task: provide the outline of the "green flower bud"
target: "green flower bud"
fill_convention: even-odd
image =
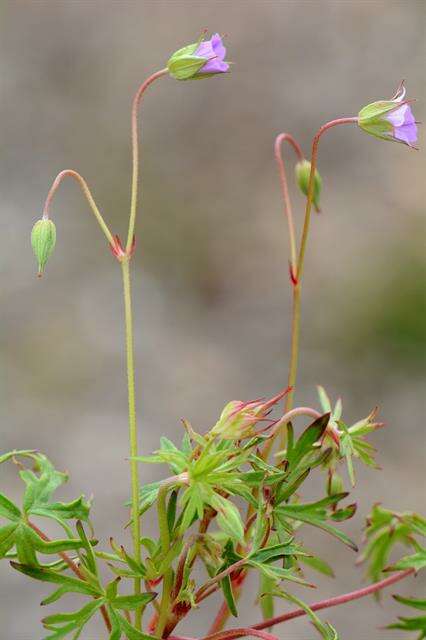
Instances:
[[[38,262],[38,266],[39,270],[38,275],[41,276],[48,259],[52,253],[56,242],[56,228],[54,223],[50,219],[44,218],[34,224],[31,234],[31,242],[33,250]]]
[[[311,163],[307,160],[301,160],[296,164],[295,171],[296,182],[304,195],[308,195],[309,180],[311,169]],[[322,187],[322,180],[317,170],[315,170],[314,181],[313,200],[313,204],[317,212],[320,212],[319,200]]]

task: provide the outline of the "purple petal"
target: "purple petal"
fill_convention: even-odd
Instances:
[[[409,124],[405,124],[394,129],[394,138],[403,142],[411,146],[417,143],[417,135],[418,131],[417,126],[414,122]]]
[[[210,40],[200,42],[200,43],[194,54],[196,56],[206,59],[206,64],[199,70],[197,75],[201,74],[220,73],[226,73],[229,69],[229,64],[224,61],[224,58],[226,54],[226,49],[223,45],[222,40],[219,34],[215,34]]]
[[[226,54],[226,49],[224,45],[223,44],[222,39],[218,33],[217,33],[212,36],[211,41],[212,47],[217,57],[222,61],[224,61]]]
[[[223,61],[218,58],[214,58],[207,62],[198,72],[198,74],[219,73],[226,73],[229,69],[229,64]]]
[[[400,126],[413,124],[415,121],[411,108],[408,104],[405,104],[400,107],[390,112],[386,115],[386,119],[395,127],[400,127]]]
[[[211,39],[205,41],[201,41],[199,45],[194,54],[196,56],[204,58],[208,60],[216,56],[216,54],[213,48]]]

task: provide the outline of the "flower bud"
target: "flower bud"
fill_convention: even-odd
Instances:
[[[381,139],[404,143],[412,148],[417,141],[417,125],[410,106],[408,102],[404,100],[405,96],[405,87],[401,82],[393,99],[379,101],[369,104],[361,109],[358,115],[358,126],[367,133]]]
[[[219,419],[211,431],[211,435],[220,437],[225,440],[238,440],[243,438],[250,437],[255,434],[254,428],[257,423],[266,421],[273,424],[273,420],[267,420],[266,416],[274,405],[288,393],[289,389],[287,388],[269,400],[261,399],[246,402],[238,401],[230,401],[224,408]]]
[[[222,73],[226,73],[229,69],[229,64],[224,60],[226,53],[226,49],[219,34],[214,34],[211,39],[205,41],[202,39],[198,42],[182,48],[175,52],[170,58],[167,64],[167,67],[171,76],[178,80],[198,79]]]
[[[44,218],[34,224],[31,234],[31,242],[33,250],[38,262],[38,266],[39,270],[38,275],[41,276],[48,259],[52,253],[56,242],[56,228],[54,223],[50,219]]]
[[[309,183],[311,168],[311,163],[305,159],[297,162],[295,169],[295,175],[297,184],[304,195],[308,196]],[[322,180],[317,170],[315,170],[313,196],[313,204],[317,212],[320,212],[319,200],[322,187]]]

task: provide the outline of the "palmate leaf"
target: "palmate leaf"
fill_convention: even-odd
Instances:
[[[34,515],[51,518],[58,522],[69,532],[66,521],[72,519],[76,519],[84,521],[88,520],[90,505],[82,496],[69,503],[51,502],[51,499],[55,491],[68,480],[68,475],[64,473],[57,471],[47,457],[42,454],[34,454],[35,470],[25,469],[20,471],[20,475],[26,485],[23,502],[23,512],[28,515]]]
[[[374,581],[379,580],[387,566],[392,549],[398,544],[413,548],[416,553],[420,553],[422,548],[416,540],[416,536],[426,536],[426,521],[418,515],[410,512],[399,513],[384,508],[376,504],[367,520],[366,535],[366,544],[358,562],[368,561],[367,575]]]

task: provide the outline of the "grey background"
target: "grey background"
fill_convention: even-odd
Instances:
[[[181,438],[180,416],[187,416],[200,431],[211,426],[226,401],[272,395],[285,385],[289,351],[290,295],[287,277],[287,240],[272,149],[274,136],[283,129],[294,133],[308,154],[311,136],[322,123],[334,117],[353,115],[367,102],[391,96],[399,80],[404,77],[419,120],[425,120],[425,4],[421,1],[250,1],[2,1],[0,10],[1,234],[1,450],[31,446],[48,453],[59,467],[72,473],[62,498],[95,493],[93,516],[98,537],[106,544],[109,534],[126,541],[122,528],[128,491],[126,398],[120,273],[75,183],[64,183],[51,208],[58,232],[57,247],[42,281],[37,281],[28,237],[54,175],[63,168],[74,168],[84,174],[113,231],[125,236],[130,182],[129,109],[133,92],[147,75],[163,66],[172,51],[197,38],[203,26],[227,35],[228,57],[235,63],[230,76],[186,84],[163,78],[147,93],[142,116],[142,202],[137,223],[138,248],[133,265],[138,410],[142,452],[154,450],[161,434]],[[347,422],[363,417],[377,403],[388,426],[374,437],[383,471],[362,471],[355,493],[360,511],[345,529],[360,540],[364,517],[376,500],[395,509],[424,509],[425,256],[425,153],[375,140],[350,126],[328,132],[320,147],[320,170],[324,179],[323,214],[313,220],[304,284],[301,363],[297,402],[316,404],[315,385],[321,381],[333,396],[342,395]],[[0,567],[1,639],[30,640],[42,638],[39,602],[48,591],[14,573],[3,563]],[[367,599],[326,613],[345,640],[397,638],[399,633],[379,629],[399,611],[387,595],[380,606]],[[336,564],[336,579],[321,581],[321,590],[304,596],[311,601],[360,586],[363,575],[349,552],[319,532],[310,538],[310,545]],[[280,638],[312,638],[314,632],[304,620],[275,629]],[[214,607],[197,612],[181,631],[202,636]],[[1,489],[16,497],[20,490],[12,465],[1,469]],[[241,611],[244,623],[256,620],[253,581]],[[163,469],[141,468],[144,482],[161,476]],[[419,593],[420,580],[390,592]],[[293,189],[297,222],[301,221],[303,200]],[[83,640],[105,637],[101,625],[87,632]]]

